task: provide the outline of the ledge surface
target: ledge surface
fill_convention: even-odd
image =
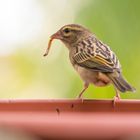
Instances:
[[[113,104],[113,100],[67,100],[62,100],[0,100],[0,125],[20,129],[27,132],[44,138],[51,139],[93,139],[117,139],[126,138],[132,136],[140,136],[140,100],[121,100],[116,102],[115,107]]]

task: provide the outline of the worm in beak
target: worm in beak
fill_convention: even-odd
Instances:
[[[48,55],[50,49],[53,39],[54,38],[50,38],[48,45],[48,46],[44,55],[43,54],[44,57]]]
[[[61,36],[59,32],[57,32],[51,36],[49,41],[48,46],[44,55],[43,54],[44,57],[47,56],[51,47],[52,41],[55,39],[61,39]]]

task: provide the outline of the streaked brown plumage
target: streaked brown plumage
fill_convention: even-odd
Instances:
[[[79,99],[87,88],[88,88],[89,84],[93,84],[96,86],[105,86],[111,83],[113,84],[116,90],[116,96],[119,100],[120,96],[118,91],[122,92],[131,91],[135,91],[135,88],[134,88],[123,78],[121,70],[121,66],[119,61],[114,52],[108,46],[98,39],[97,38],[94,34],[87,29],[81,26],[81,25],[74,24],[70,24],[62,27],[61,29],[51,36],[51,39],[46,52],[44,56],[48,54],[50,46],[53,39],[58,39],[62,41],[66,46],[69,50],[69,54],[70,60],[72,64],[76,71],[77,71],[84,82],[84,88],[79,95]]]

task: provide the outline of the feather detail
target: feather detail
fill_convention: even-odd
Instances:
[[[110,78],[117,89],[122,92],[130,91],[135,92],[136,89],[133,87],[125,80],[121,74],[120,74],[117,76],[113,76],[113,74],[108,74],[109,78]]]
[[[119,61],[114,53],[108,46],[104,44],[100,41],[95,38],[95,36],[90,36],[84,40],[80,41],[76,47],[76,52],[73,57],[76,63],[84,67],[89,68],[94,70],[94,69],[98,70],[104,73],[104,66],[106,70],[105,71],[108,72],[114,72],[112,71],[117,70],[119,72],[121,71],[121,67]],[[96,66],[95,68],[95,64],[96,62]],[[90,63],[90,67],[89,65],[89,63]]]

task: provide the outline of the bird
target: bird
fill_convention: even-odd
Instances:
[[[81,99],[83,94],[89,86],[91,84],[98,87],[103,87],[108,85],[111,84],[114,86],[115,91],[114,102],[117,100],[120,100],[120,92],[124,93],[128,91],[135,92],[136,89],[129,84],[124,77],[122,73],[122,69],[119,60],[116,55],[111,49],[111,48],[96,37],[96,35],[86,28],[81,25],[77,24],[69,24],[62,27],[55,33],[50,37],[50,40],[48,44],[48,47],[44,55],[45,56],[47,56],[49,52],[52,42],[55,39],[61,40],[68,49],[69,51],[69,55],[70,61],[75,70],[77,71],[81,78],[84,84],[83,88],[80,93],[78,97],[79,98]]]

